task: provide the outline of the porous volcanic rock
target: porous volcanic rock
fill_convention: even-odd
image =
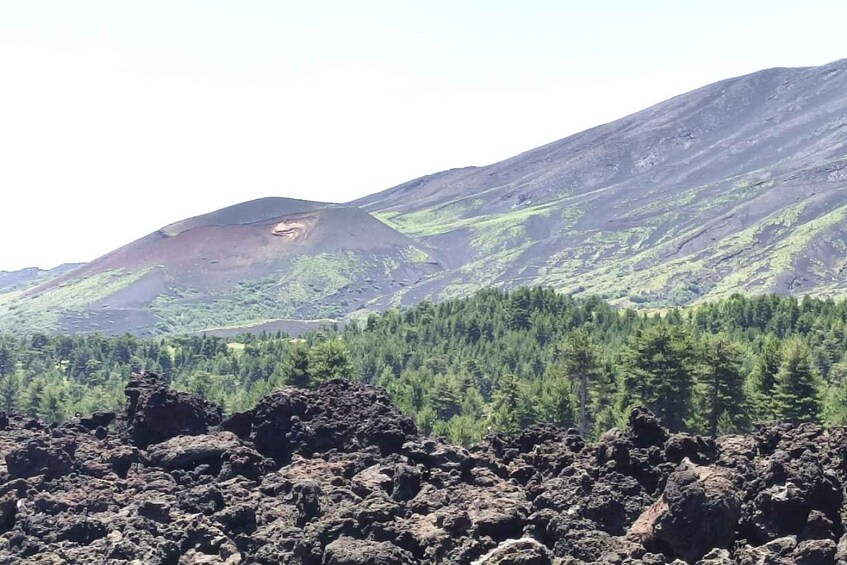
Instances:
[[[720,468],[699,466],[692,463],[687,457],[669,477],[662,496],[639,517],[630,529],[629,534],[646,546],[661,549],[668,548],[672,554],[691,560],[696,560],[712,548],[726,548],[732,543],[735,529],[740,513],[740,499],[728,472]]]
[[[119,414],[102,413],[53,427],[12,414],[5,418],[0,443],[0,563],[44,563],[407,564],[416,563],[508,565],[604,563],[624,565],[686,563],[707,565],[847,562],[844,491],[847,468],[847,430],[768,423],[752,434],[709,439],[687,434],[670,434],[647,409],[634,409],[626,429],[611,429],[594,444],[586,443],[575,431],[535,425],[516,435],[495,434],[469,449],[419,435],[411,421],[392,406],[384,392],[365,385],[335,379],[313,390],[281,389],[264,398],[254,409],[221,420],[221,409],[193,395],[168,390],[164,378],[145,373],[130,378],[125,409]]]
[[[253,411],[241,416],[251,420],[251,437],[259,450],[283,462],[294,453],[309,455],[333,450],[346,452],[359,451],[375,446],[383,456],[398,452],[409,436],[414,436],[417,432],[411,419],[399,414],[384,391],[337,378],[323,384],[318,393],[287,387],[269,395],[260,401]]]
[[[195,395],[170,390],[164,378],[154,373],[144,372],[132,375],[125,389],[127,400],[121,423],[128,440],[133,444],[143,447],[166,440],[179,435],[196,435],[204,433],[212,426],[220,424],[222,411],[220,407],[206,401]]]

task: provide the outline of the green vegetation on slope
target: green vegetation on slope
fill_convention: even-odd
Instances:
[[[162,319],[168,330],[175,333],[196,332],[214,328],[235,327],[261,323],[268,320],[295,318],[317,319],[341,317],[347,311],[345,302],[327,300],[349,285],[360,282],[363,273],[372,270],[384,275],[391,274],[390,257],[378,265],[376,260],[369,261],[352,252],[321,253],[308,257],[294,257],[279,275],[252,281],[241,281],[225,291],[205,293],[202,297],[189,289],[178,291],[170,296],[163,295],[155,298],[150,310]]]
[[[109,296],[139,280],[147,274],[148,270],[140,270],[129,274],[122,269],[116,269],[97,274],[77,281],[72,284],[64,284],[45,291],[36,296],[20,300],[20,291],[0,295],[0,331],[23,334],[34,330],[43,331],[55,330],[61,317],[70,314],[83,314],[90,305]]]

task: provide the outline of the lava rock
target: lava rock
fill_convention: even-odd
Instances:
[[[259,452],[280,461],[287,461],[294,452],[305,455],[332,450],[347,451],[358,451],[374,445],[384,455],[399,452],[404,443],[418,434],[412,420],[400,414],[393,406],[385,393],[374,388],[342,379],[335,379],[323,383],[315,392],[287,387],[262,399],[252,413],[252,438]]]
[[[94,431],[101,427],[104,428],[108,427],[116,418],[116,413],[111,411],[98,411],[87,417],[80,418],[79,422],[82,426],[90,431]]]
[[[220,407],[191,394],[170,390],[163,378],[154,373],[144,372],[132,375],[125,389],[127,403],[121,419],[122,426],[129,441],[142,448],[181,435],[200,435],[208,432],[210,427],[220,424],[222,411]]]
[[[574,431],[536,425],[514,435],[492,434],[470,449],[418,435],[411,421],[393,408],[383,390],[347,381],[329,381],[313,391],[284,388],[262,399],[256,408],[221,421],[221,409],[192,394],[170,392],[164,379],[144,372],[129,380],[126,406],[114,421],[105,413],[53,426],[12,414],[0,436],[7,467],[0,466],[0,563],[305,563],[408,563],[561,564],[572,563],[744,565],[847,562],[843,485],[847,479],[847,431],[781,423],[761,424],[754,434],[728,436],[715,441],[690,434],[669,434],[648,410],[633,409],[627,429],[609,431],[591,446]]]
[[[234,451],[243,446],[241,442],[232,432],[223,432],[191,436],[178,436],[161,443],[150,446],[147,451],[151,463],[168,470],[179,469],[193,469],[203,463],[210,463],[219,467],[224,453]]]
[[[732,543],[741,508],[741,501],[730,476],[722,469],[695,465],[686,459],[670,476],[661,498],[644,512],[630,529],[629,535],[639,539],[646,547],[669,548],[673,554],[687,561],[696,561],[712,548],[727,548]]]
[[[542,544],[533,538],[522,538],[503,542],[478,560],[474,561],[473,565],[548,565],[552,562],[549,550]]]
[[[375,542],[355,539],[347,537],[342,537],[327,545],[321,562],[325,565],[411,565],[415,563],[413,556],[408,552],[388,542]]]
[[[72,453],[75,448],[74,442],[62,442],[44,438],[29,440],[25,445],[6,454],[5,458],[8,471],[12,478],[24,478],[42,475],[49,479],[60,477],[70,472],[73,467],[73,460]]]
[[[642,407],[636,407],[631,411],[628,422],[629,424],[630,436],[634,444],[639,447],[662,446],[667,440],[669,435],[666,429],[661,426],[658,420],[650,410]]]

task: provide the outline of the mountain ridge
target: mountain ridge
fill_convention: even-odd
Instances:
[[[480,288],[543,285],[576,294],[594,294],[619,304],[661,307],[699,303],[737,291],[835,295],[847,288],[847,229],[847,58],[820,67],[774,68],[720,81],[674,97],[629,115],[489,165],[451,169],[422,177],[342,205],[272,197],[245,202],[170,224],[86,265],[25,290],[0,294],[0,308],[6,330],[40,325],[69,331],[146,332],[199,331],[213,327],[252,327],[271,320],[343,319],[394,306],[467,295]],[[37,325],[25,318],[41,316]]]
[[[725,79],[699,87],[691,91],[679,94],[639,111],[550,142],[523,152],[511,157],[483,166],[473,166],[454,168],[427,175],[402,183],[394,187],[355,199],[346,203],[368,209],[373,208],[376,203],[382,201],[393,192],[420,185],[423,181],[427,181],[455,173],[474,172],[498,166],[507,166],[511,163],[524,157],[548,150],[568,140],[600,131],[606,128],[648,113],[678,100],[685,99],[693,95],[743,79],[755,76],[762,76],[783,72],[794,72],[820,69],[826,74],[847,68],[847,57],[818,67],[813,66],[801,67],[774,67],[751,73]]]

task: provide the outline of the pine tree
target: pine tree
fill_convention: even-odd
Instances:
[[[211,400],[213,396],[214,382],[212,376],[204,371],[194,374],[189,383],[189,389],[202,398],[207,400]]]
[[[543,411],[544,420],[557,426],[563,428],[568,428],[574,425],[573,406],[573,401],[571,389],[571,384],[568,378],[557,374],[552,374],[545,381],[545,393],[543,401],[540,403]]]
[[[517,330],[527,330],[531,328],[530,308],[531,304],[529,290],[525,289],[519,289],[512,294],[509,305],[509,324],[512,329]]]
[[[579,429],[581,437],[587,437],[589,426],[589,388],[593,383],[600,369],[599,351],[586,330],[581,328],[571,332],[566,338],[560,352],[561,359],[565,373],[576,383],[578,392],[579,416]]]
[[[592,412],[594,416],[594,424],[590,435],[590,439],[596,439],[605,432],[614,427],[622,427],[627,417],[619,410],[618,399],[620,387],[614,365],[610,359],[606,359],[597,377],[595,394],[592,404]]]
[[[16,362],[16,351],[13,345],[4,340],[0,342],[0,377],[14,373]]]
[[[776,409],[774,405],[774,395],[776,387],[777,376],[781,363],[781,340],[773,335],[768,335],[764,341],[751,375],[756,417],[763,420],[773,420],[776,416]]]
[[[350,378],[352,375],[352,366],[350,362],[347,350],[343,342],[334,338],[330,338],[319,343],[310,350],[309,357],[309,365],[313,381],[321,382],[335,378]]]
[[[438,420],[436,415],[432,409],[428,407],[426,407],[417,412],[414,419],[420,433],[424,435],[430,435],[433,431]]]
[[[173,368],[173,360],[170,353],[166,347],[161,347],[158,352],[156,357],[156,361],[162,373],[170,378]]]
[[[694,380],[694,371],[691,339],[687,332],[680,328],[661,323],[637,333],[624,353],[625,373],[625,403],[631,406],[640,403],[652,410],[661,420],[663,424],[673,431],[678,431],[686,428],[688,419],[692,412],[692,396]]]
[[[451,442],[461,445],[469,445],[479,440],[483,434],[481,429],[477,422],[471,417],[466,415],[456,415],[450,419],[446,426],[447,436]]]
[[[457,392],[451,385],[447,378],[442,378],[436,386],[431,399],[431,404],[433,409],[437,416],[437,418],[446,422],[461,412],[461,406]]]
[[[0,408],[8,414],[17,410],[21,394],[21,378],[19,372],[11,372],[0,378]]]
[[[776,415],[780,418],[793,423],[808,422],[819,422],[822,414],[821,387],[821,379],[812,365],[810,350],[804,342],[797,338],[792,338],[785,342],[781,350],[781,364],[777,374],[774,401]]]
[[[515,423],[518,429],[524,429],[539,422],[539,408],[538,395],[532,391],[527,386],[519,387],[514,414]]]
[[[287,362],[284,370],[285,380],[287,384],[301,388],[308,388],[311,384],[310,361],[310,357],[308,349],[299,343],[290,349],[290,356]]]
[[[43,395],[45,386],[42,379],[38,378],[30,382],[27,392],[24,410],[27,416],[34,418],[39,416],[40,403]]]
[[[705,339],[701,348],[702,369],[699,378],[703,391],[704,413],[708,433],[713,437],[717,437],[720,427],[725,431],[729,428],[739,429],[744,427],[746,415],[745,410],[745,400],[743,387],[744,379],[741,373],[741,349],[723,333]]]
[[[513,432],[517,430],[517,422],[516,411],[520,392],[517,377],[511,373],[500,376],[494,395],[494,400],[492,406],[492,411],[489,420],[492,431],[498,431]]]
[[[847,363],[840,361],[831,367],[829,375],[829,382],[824,403],[824,420],[827,425],[834,426],[842,426],[847,424]]]
[[[47,421],[53,423],[58,423],[63,421],[65,416],[64,409],[64,395],[62,390],[52,386],[47,386],[44,390],[39,400],[38,407],[38,415]]]

